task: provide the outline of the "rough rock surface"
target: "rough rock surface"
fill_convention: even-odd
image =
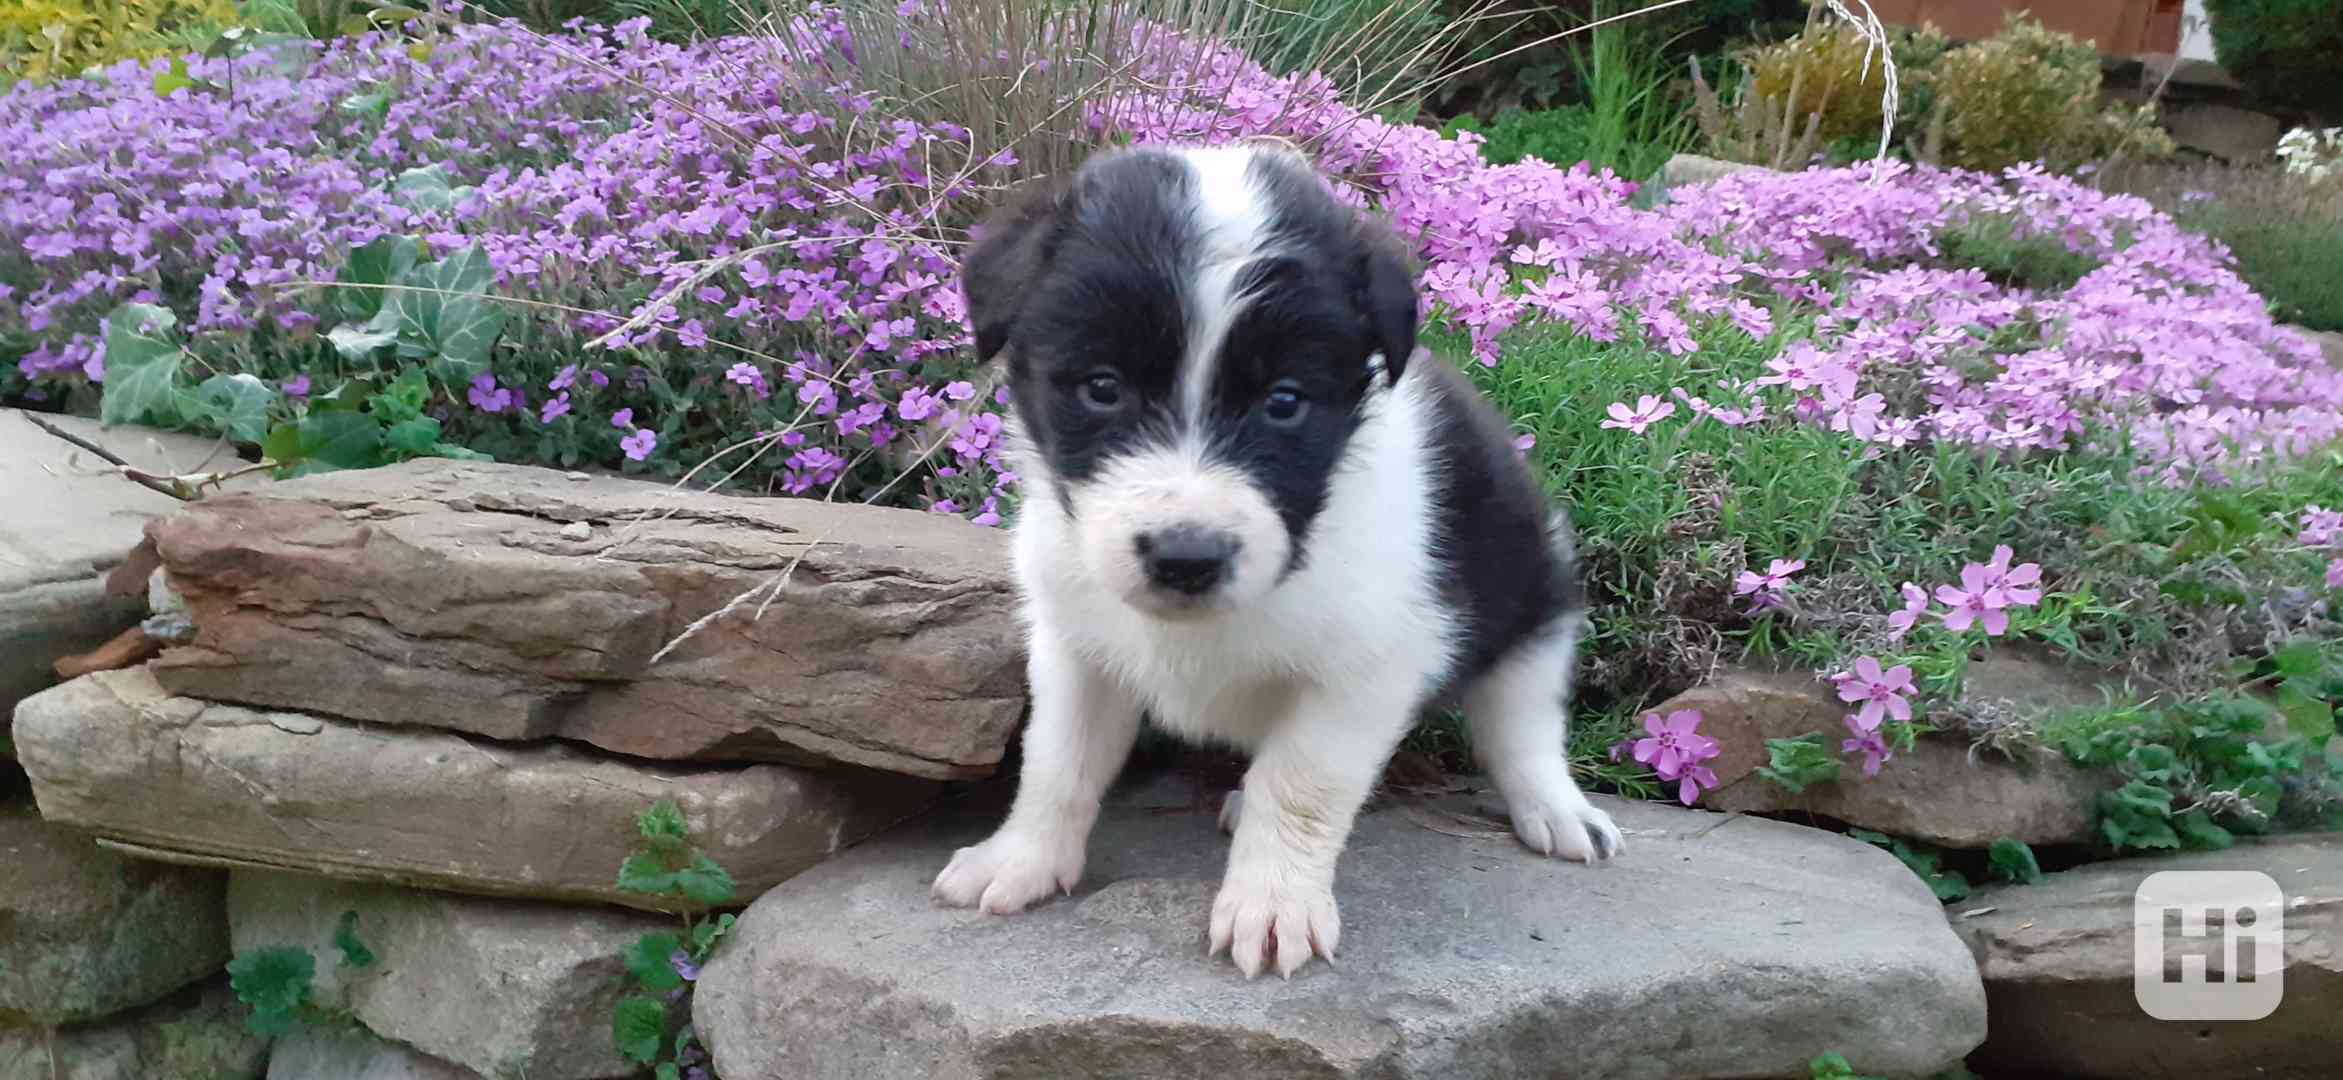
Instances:
[[[1228,962],[1204,956],[1205,920],[1226,856],[1212,813],[1189,812],[1189,792],[1177,784],[1136,784],[1113,799],[1092,841],[1086,881],[1073,895],[1009,919],[935,906],[928,885],[956,846],[977,841],[999,820],[999,795],[957,804],[849,852],[768,893],[748,910],[698,982],[694,1022],[727,1080],[813,1080],[1098,1077],[1328,1078],[1801,1077],[1820,1048],[1836,1048],[1871,1072],[1922,1075],[1953,1063],[1984,1037],[1983,997],[1973,965],[1924,886],[1887,854],[1799,825],[1605,800],[1627,836],[1621,858],[1594,869],[1533,856],[1463,797],[1392,807],[1363,816],[1340,868],[1344,931],[1338,968],[1315,963],[1291,980],[1245,981]]]
[[[58,1024],[88,1021],[152,1002],[217,972],[229,957],[224,901],[225,874],[131,859],[101,849],[88,834],[40,819],[25,807],[0,808],[0,1021]]]
[[[1698,709],[1705,718],[1700,731],[1720,741],[1720,755],[1709,762],[1722,786],[1702,795],[1702,805],[1718,810],[1758,813],[1805,812],[1880,831],[1955,848],[1981,848],[2006,835],[2034,845],[2082,842],[2092,837],[2091,804],[2103,781],[2071,766],[2060,756],[2044,752],[2021,764],[1991,753],[1970,754],[1967,742],[1951,736],[1924,737],[1883,765],[1878,775],[1865,777],[1851,757],[1840,781],[1809,786],[1802,794],[1790,794],[1754,772],[1769,760],[1765,740],[1821,732],[1834,754],[1846,733],[1843,720],[1848,710],[1829,685],[1807,673],[1728,672],[1657,707],[1663,715],[1679,709]],[[2007,697],[2031,697],[2043,688],[2009,676]]]
[[[2277,118],[2267,114],[2216,103],[2198,103],[2167,111],[2164,118],[2166,127],[2179,146],[2213,155],[2234,163],[2260,164],[2270,161],[2286,126]]]
[[[622,950],[644,933],[674,927],[672,920],[618,911],[458,896],[260,871],[237,871],[230,876],[229,909],[236,951],[288,946],[311,949],[316,958],[315,1001],[345,1006],[368,1030],[438,1058],[490,1076],[524,1076],[532,1080],[584,1080],[631,1075],[610,1038],[611,1013],[626,987]],[[345,911],[358,913],[353,932],[377,958],[377,965],[355,972],[342,967],[331,943]]]
[[[483,1080],[481,1074],[418,1052],[406,1046],[381,1040],[361,1031],[329,1031],[303,1026],[277,1040],[269,1055],[267,1080]]]
[[[658,799],[675,800],[705,848],[751,896],[922,807],[939,786],[931,781],[861,769],[812,770],[781,765],[679,767],[616,760],[557,742],[514,747],[438,731],[400,730],[168,696],[145,668],[95,674],[45,691],[21,704],[16,725],[19,749],[44,815],[147,849],[212,857],[239,863],[482,893],[648,905],[664,902],[615,889],[616,869],[638,841],[633,817]]]
[[[194,987],[157,1004],[92,1024],[53,1029],[0,1026],[0,1080],[259,1080],[269,1054],[269,1041],[247,1030],[248,1010],[238,1002],[223,976],[202,987]],[[331,1080],[321,1073],[313,1080]]]
[[[15,508],[0,515],[0,719],[20,698],[51,683],[50,665],[61,657],[93,649],[137,622],[145,609],[139,597],[108,597],[103,578],[140,541],[140,531],[149,520],[178,508],[179,502],[111,474],[103,462],[37,428],[17,410],[0,408],[0,506]],[[43,414],[43,420],[108,449],[142,469],[166,474],[199,466],[214,449],[215,441],[136,428],[101,429],[94,420]]]
[[[156,662],[158,678],[177,694],[396,724],[434,726],[507,740],[565,737],[642,758],[847,762],[936,779],[984,776],[996,766],[1024,704],[1022,650],[1001,534],[939,515],[788,499],[751,499],[679,491],[659,485],[531,468],[433,459],[291,482],[258,494],[211,499],[150,527],[171,582],[187,600],[198,636]],[[714,622],[656,665],[652,656],[695,621],[780,574],[788,582],[759,620],[753,606]]]
[[[1741,172],[1754,170],[1763,171],[1763,166],[1729,161],[1691,154],[1677,154],[1666,161],[1661,173],[1661,183],[1668,187],[1705,183]]]
[[[1955,906],[1952,921],[1978,960],[1990,1005],[1990,1038],[1971,1062],[1987,1077],[2002,1069],[2087,1078],[2180,1077],[2207,1080],[2305,1080],[2343,1076],[2343,1040],[2335,1036],[2335,1018],[2343,1006],[2343,833],[2240,844],[2224,851],[2097,863],[2049,875],[2040,884],[1986,889]],[[2285,899],[2282,1000],[2275,1012],[2259,1020],[2195,1023],[2154,1019],[2137,1002],[2133,984],[2133,897],[2148,874],[2166,870],[2259,871],[2275,881]],[[2189,942],[2167,935],[2171,955],[2216,955],[2223,933]],[[1959,913],[1983,908],[1993,910],[1969,918]]]

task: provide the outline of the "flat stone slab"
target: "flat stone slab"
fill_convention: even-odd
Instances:
[[[393,724],[444,728],[503,740],[572,739],[638,758],[848,763],[937,779],[983,777],[996,766],[1024,706],[1022,644],[1002,533],[936,514],[799,500],[742,498],[529,467],[427,459],[384,468],[309,477],[260,492],[208,499],[150,527],[172,586],[187,600],[197,638],[156,661],[157,677],[176,694]],[[710,624],[656,664],[661,647],[750,589],[784,581],[760,619],[757,602]]]
[[[1823,831],[1772,821],[1600,799],[1626,832],[1625,854],[1597,868],[1535,857],[1464,797],[1391,807],[1362,816],[1339,872],[1344,931],[1339,966],[1313,964],[1291,980],[1246,980],[1225,960],[1205,957],[1205,923],[1227,853],[1211,813],[1193,811],[1184,785],[1138,784],[1114,797],[1093,839],[1087,879],[1074,895],[1008,919],[934,905],[928,885],[956,847],[979,840],[1000,821],[999,799],[965,801],[856,849],[768,893],[749,908],[700,978],[694,1020],[725,1080],[1115,1078],[1600,1078],[1804,1077],[1815,1054],[1835,1048],[1870,1073],[1923,1075],[1952,1064],[1985,1037],[1984,998],[1974,965],[1923,884],[1885,852]]]
[[[236,999],[224,975],[158,1003],[95,1023],[54,1029],[0,1025],[0,1080],[258,1080],[269,1056],[269,1040],[248,1031],[249,1011]],[[314,1074],[311,1080],[330,1080],[326,1074]]]
[[[558,743],[512,746],[426,729],[398,729],[170,696],[144,667],[86,676],[31,697],[18,708],[15,738],[43,814],[166,858],[204,857],[233,863],[488,894],[605,902],[651,908],[685,902],[620,891],[614,886],[619,866],[639,841],[634,816],[660,799],[675,801],[701,844],[751,896],[923,807],[940,787],[935,782],[863,769],[814,770],[782,765],[690,767],[615,759]]]
[[[239,871],[231,875],[228,909],[237,952],[286,946],[310,949],[316,960],[313,1001],[344,1008],[369,1031],[449,1063],[489,1076],[550,1080],[596,1080],[635,1075],[618,1055],[611,1031],[613,1009],[628,987],[622,951],[644,933],[675,928],[674,920],[614,910],[470,897],[269,872]],[[358,972],[341,966],[332,941],[346,911],[357,913],[353,931],[378,961]]]
[[[2335,1033],[2336,1016],[2343,1010],[2343,834],[2331,833],[2242,842],[2227,850],[2095,863],[2048,875],[2041,884],[1988,888],[1953,906],[1953,924],[1977,957],[1989,1000],[1991,1036],[1972,1062],[1989,1077],[1999,1069],[2088,1077],[2185,1076],[2197,1080],[2328,1080],[2343,1075],[2343,1041]],[[2260,1019],[2201,1022],[2156,1019],[2142,1008],[2134,989],[2134,899],[2149,875],[2163,871],[2221,871],[2265,875],[2283,897],[2281,1001]],[[2166,933],[2169,965],[2183,955],[2217,956],[2225,936],[2219,919],[2206,937],[2188,940]],[[2224,963],[2211,961],[2208,971],[2226,972]],[[2242,891],[2215,894],[2245,901]]]
[[[406,1046],[382,1040],[363,1031],[324,1030],[306,1024],[277,1039],[269,1053],[267,1080],[485,1080],[478,1072],[427,1056]]]
[[[153,1002],[217,972],[229,959],[223,873],[131,859],[100,848],[89,834],[38,818],[29,807],[0,808],[0,1022],[63,1024],[90,1021]]]
[[[1708,762],[1721,786],[1700,796],[1702,806],[1733,813],[1810,813],[1865,828],[1953,848],[1983,848],[2004,836],[2039,845],[2089,842],[2095,835],[2091,806],[2097,793],[2113,785],[2108,777],[2077,769],[2055,752],[2042,752],[2021,763],[1990,753],[1971,754],[1965,741],[1953,736],[1925,736],[1884,764],[1877,776],[1863,776],[1859,757],[1845,756],[1840,779],[1790,793],[1755,772],[1770,760],[1765,740],[1822,733],[1826,748],[1836,755],[1846,734],[1843,717],[1851,710],[1826,683],[1807,673],[1729,671],[1658,706],[1662,716],[1686,708],[1703,713],[1701,732],[1719,741],[1719,755]],[[2032,668],[2005,661],[1995,671],[1995,696],[2037,708],[2046,705],[2056,693]]]
[[[0,409],[0,505],[11,509],[0,516],[0,718],[21,698],[53,682],[49,667],[59,658],[92,649],[137,623],[144,610],[143,597],[108,598],[103,578],[140,540],[145,523],[183,504],[120,477],[103,461],[37,428],[20,409]],[[213,452],[217,441],[135,427],[102,428],[95,420],[40,413],[44,421],[112,451],[143,470],[165,474],[196,470]],[[239,464],[222,448],[210,467],[218,470]]]

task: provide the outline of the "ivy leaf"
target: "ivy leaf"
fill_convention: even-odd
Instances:
[[[1996,877],[2005,882],[2024,884],[2038,884],[2044,877],[2034,853],[2028,845],[2011,837],[2003,837],[1994,841],[1989,850],[1989,862]]]
[[[730,914],[722,914],[715,919],[700,922],[693,927],[691,932],[694,954],[704,957],[716,943],[729,933],[735,922],[735,917]]]
[[[631,995],[620,1000],[613,1013],[613,1036],[617,1049],[626,1060],[647,1066],[657,1059],[665,1042],[667,1006],[658,999],[641,995]]]
[[[492,275],[485,255],[476,244],[409,272],[394,300],[403,335],[412,334],[433,356],[433,375],[449,386],[464,384],[486,369],[489,354],[506,321],[505,311],[484,299]]]
[[[276,947],[256,950],[236,955],[227,966],[231,987],[239,999],[254,1011],[249,1025],[258,1034],[278,1034],[290,1029],[302,1007],[308,1003],[315,974],[315,959],[305,948]]]
[[[374,953],[359,939],[356,932],[359,916],[355,910],[346,910],[341,917],[332,938],[332,943],[340,951],[344,965],[357,969],[371,968],[378,961]]]
[[[364,324],[347,322],[336,326],[324,335],[340,357],[351,363],[368,363],[383,349],[395,344],[398,336],[396,331],[376,328],[372,322]]]
[[[269,429],[268,408],[276,399],[277,393],[255,376],[247,373],[220,373],[212,376],[197,387],[188,403],[191,411],[240,442],[257,445],[266,438]]]
[[[380,463],[382,428],[379,422],[364,414],[346,413],[313,413],[303,418],[298,426],[306,459],[345,469],[368,468]]]
[[[642,935],[624,955],[625,965],[644,990],[654,993],[664,993],[681,987],[684,981],[671,962],[671,957],[683,947],[679,936],[668,931]]]
[[[428,213],[443,213],[452,210],[471,189],[452,187],[442,166],[434,164],[405,170],[393,181],[392,194],[395,201],[418,211]]]
[[[107,425],[144,422],[167,426],[181,421],[178,383],[184,355],[175,337],[176,317],[168,308],[136,303],[116,306],[107,317],[104,395],[101,400],[101,419]]]
[[[364,320],[373,319],[383,309],[392,292],[384,287],[401,283],[420,259],[420,247],[416,240],[407,236],[386,235],[377,238],[351,252],[338,280],[354,287],[337,290],[337,302],[355,319]]]

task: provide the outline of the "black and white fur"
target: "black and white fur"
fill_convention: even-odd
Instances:
[[[979,355],[1007,355],[1023,509],[1013,536],[1034,695],[1019,787],[1007,821],[985,842],[959,851],[933,884],[942,901],[1007,915],[1077,883],[1101,798],[1127,757],[1143,714],[1174,733],[1249,750],[1253,763],[1221,817],[1234,836],[1228,870],[1210,916],[1209,951],[1228,950],[1248,977],[1271,965],[1288,977],[1316,952],[1332,959],[1341,929],[1332,887],[1338,853],[1391,753],[1428,704],[1459,702],[1520,839],[1536,851],[1587,861],[1618,852],[1619,830],[1575,785],[1564,758],[1565,708],[1583,619],[1567,522],[1547,508],[1499,417],[1455,369],[1416,352],[1417,299],[1405,251],[1386,227],[1336,201],[1304,157],[1272,144],[1116,150],[1097,155],[1066,182],[987,221],[963,266]]]

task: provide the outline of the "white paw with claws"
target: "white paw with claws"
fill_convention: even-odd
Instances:
[[[1342,926],[1330,882],[1305,871],[1272,863],[1240,861],[1232,865],[1211,911],[1209,946],[1211,956],[1226,951],[1248,979],[1272,968],[1288,979],[1315,955],[1333,961]]]
[[[1015,914],[1052,895],[1069,893],[1081,876],[1084,859],[1081,843],[1002,831],[979,845],[959,849],[932,885],[932,896],[953,907],[975,907],[995,915]]]
[[[1593,805],[1573,785],[1566,788],[1532,789],[1520,795],[1507,795],[1508,809],[1515,832],[1524,844],[1536,852],[1581,862],[1601,861],[1617,855],[1623,848],[1621,833],[1608,814]]]

